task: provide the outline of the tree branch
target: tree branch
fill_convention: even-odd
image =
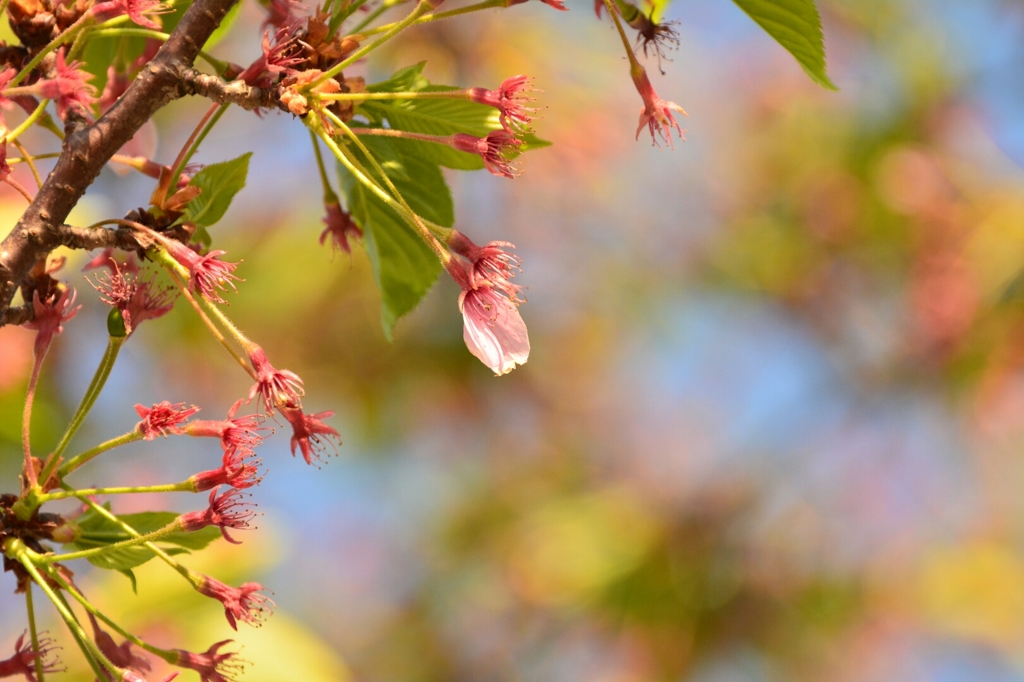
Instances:
[[[193,69],[189,69],[183,73],[184,94],[197,95],[205,97],[219,104],[229,103],[237,105],[247,110],[278,108],[289,111],[281,102],[275,88],[269,88],[263,89],[251,86],[242,81],[236,81],[226,82],[217,76],[202,73]]]
[[[13,230],[0,244],[0,323],[7,320],[6,312],[21,281],[36,262],[62,243],[62,225],[70,212],[112,156],[164,105],[186,94],[182,84],[201,48],[236,0],[195,0],[165,43],[118,101],[93,124],[83,128],[76,127],[65,139],[62,153],[55,167]]]

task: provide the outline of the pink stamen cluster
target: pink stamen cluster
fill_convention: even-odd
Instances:
[[[48,638],[44,637],[39,639],[39,652],[34,651],[31,641],[25,641],[27,633],[22,633],[15,642],[15,653],[9,658],[0,661],[0,678],[18,675],[22,675],[30,682],[36,682],[35,671],[35,663],[37,659],[42,660],[43,673],[50,673],[63,672],[55,655],[51,656],[56,649]]]
[[[240,280],[233,272],[238,263],[223,262],[216,257],[226,253],[221,250],[213,250],[202,256],[187,246],[177,241],[161,237],[161,241],[170,256],[189,272],[188,290],[193,293],[198,292],[210,300],[219,303],[225,302],[218,292],[228,286],[237,291],[232,280]]]
[[[63,288],[53,291],[41,300],[38,291],[34,292],[33,297],[34,319],[22,325],[29,329],[37,331],[34,349],[37,358],[42,358],[49,346],[53,337],[63,331],[63,323],[74,317],[82,306],[75,306],[76,294],[74,288]]]
[[[502,125],[507,132],[514,134],[518,132],[529,132],[532,120],[531,115],[536,113],[537,109],[526,105],[535,100],[527,94],[534,91],[530,77],[523,75],[518,75],[506,79],[497,90],[488,90],[484,88],[470,88],[469,94],[472,101],[494,107],[499,110],[499,118]]]
[[[143,435],[145,440],[152,440],[159,436],[166,437],[171,434],[179,434],[183,432],[180,426],[190,417],[201,409],[193,405],[190,409],[184,407],[185,403],[172,404],[168,401],[163,401],[148,408],[140,404],[134,406],[136,411],[142,419],[136,426],[136,430]]]
[[[135,328],[145,320],[158,318],[166,314],[173,308],[175,295],[169,288],[158,287],[154,282],[155,275],[143,280],[138,274],[130,274],[122,270],[116,262],[111,260],[110,274],[102,273],[96,276],[95,282],[89,280],[91,285],[100,293],[100,300],[118,309],[122,316],[127,334],[131,335]]]
[[[94,5],[87,13],[100,22],[121,16],[127,15],[134,24],[158,31],[161,27],[160,23],[149,18],[145,14],[162,14],[171,11],[168,6],[156,0],[110,0]]]
[[[96,89],[86,81],[93,77],[82,69],[83,63],[78,61],[66,63],[64,50],[60,50],[57,54],[53,77],[41,80],[34,86],[36,94],[43,99],[55,100],[58,115],[61,119],[65,119],[68,109],[73,109],[86,116],[95,102]]]
[[[274,604],[272,600],[258,592],[264,589],[260,583],[254,582],[245,583],[238,588],[234,588],[208,576],[203,576],[197,588],[202,595],[216,599],[222,603],[225,609],[226,618],[233,629],[237,630],[237,622],[241,621],[253,626],[258,626],[272,611]]]
[[[205,653],[194,653],[178,649],[174,650],[177,655],[174,665],[195,671],[199,674],[201,682],[230,682],[244,670],[244,664],[237,657],[237,652],[230,652],[220,653],[218,649],[230,643],[234,640],[224,640],[214,644]]]
[[[294,429],[290,442],[292,456],[295,456],[296,448],[300,449],[307,464],[312,464],[313,458],[322,462],[322,454],[329,443],[337,452],[337,446],[334,441],[340,444],[340,433],[321,421],[334,416],[334,411],[327,411],[309,415],[305,414],[300,408],[283,407],[282,413]]]
[[[506,130],[498,130],[490,133],[483,138],[463,133],[456,133],[449,138],[450,145],[460,151],[476,154],[480,156],[489,172],[496,175],[514,179],[519,173],[518,169],[512,165],[511,159],[522,143],[511,133]]]
[[[255,345],[249,353],[249,359],[258,379],[249,392],[247,402],[252,401],[255,397],[259,396],[268,415],[272,415],[276,406],[295,408],[301,406],[301,397],[304,393],[302,379],[296,374],[287,370],[277,370],[270,363],[261,347]]]
[[[671,112],[676,111],[687,115],[684,109],[673,102],[667,102],[659,97],[655,92],[644,68],[640,66],[631,73],[634,83],[645,104],[641,110],[636,136],[637,140],[641,132],[646,125],[652,137],[652,144],[657,144],[659,134],[668,143],[670,147],[674,147],[671,130],[674,126],[680,138],[685,141],[684,131],[679,126]]]
[[[207,509],[183,514],[178,517],[178,524],[183,531],[190,532],[197,531],[210,526],[218,526],[225,540],[233,544],[242,544],[227,533],[228,528],[239,530],[250,529],[250,523],[257,513],[251,509],[254,505],[243,500],[249,496],[235,488],[229,488],[225,493],[218,495],[216,490],[211,490],[209,497],[209,505]]]
[[[347,253],[351,253],[351,247],[348,241],[352,238],[362,238],[363,234],[362,230],[352,219],[350,214],[342,209],[339,203],[337,199],[325,203],[326,214],[322,221],[326,226],[320,236],[319,241],[322,246],[330,236],[333,250],[341,250]]]

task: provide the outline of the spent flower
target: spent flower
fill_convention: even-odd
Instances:
[[[322,460],[322,454],[329,442],[336,450],[335,439],[340,445],[340,433],[333,428],[323,423],[323,420],[334,416],[334,411],[328,411],[307,415],[299,408],[283,407],[281,411],[292,427],[293,431],[291,439],[291,452],[294,458],[297,447],[301,451],[306,463],[311,464],[313,459]]]
[[[684,109],[673,102],[668,102],[660,98],[654,90],[645,69],[637,63],[631,72],[634,83],[645,104],[641,110],[636,136],[638,140],[641,131],[647,126],[652,136],[652,144],[656,144],[659,134],[672,148],[673,144],[671,128],[675,127],[681,139],[685,141],[684,132],[677,123],[672,113],[674,111],[687,115]]]
[[[138,403],[133,407],[142,419],[136,426],[136,430],[143,435],[145,440],[152,440],[159,436],[166,437],[171,434],[179,434],[184,433],[180,426],[201,409],[194,405],[188,408],[184,407],[185,403],[172,404],[168,401],[163,401],[148,408]]]
[[[212,645],[205,653],[193,653],[179,649],[173,650],[177,657],[173,664],[179,667],[195,671],[199,674],[201,682],[231,682],[242,672],[244,665],[241,660],[237,658],[237,652],[219,652],[222,647],[233,642],[233,640],[223,640]]]
[[[272,611],[274,604],[272,600],[259,592],[264,589],[260,583],[254,582],[247,582],[236,588],[225,584],[209,576],[201,576],[197,590],[205,596],[216,599],[222,603],[225,609],[225,615],[232,628],[236,630],[238,620],[253,626],[258,626]]]
[[[534,92],[530,77],[523,75],[517,75],[506,79],[496,91],[478,87],[469,89],[469,94],[471,101],[491,106],[499,110],[499,118],[504,129],[510,133],[530,131],[531,116],[537,112],[537,108],[526,106],[535,99],[530,97],[529,93]]]
[[[242,544],[228,534],[227,529],[245,530],[250,528],[249,524],[257,513],[251,509],[254,505],[243,500],[249,496],[235,488],[229,488],[225,493],[218,495],[216,489],[210,491],[208,509],[182,514],[178,517],[177,523],[181,529],[187,532],[194,532],[210,526],[218,526],[225,540],[233,544]]]
[[[515,178],[519,173],[518,169],[512,165],[511,158],[522,143],[514,135],[506,130],[498,130],[490,133],[485,137],[479,137],[463,133],[456,133],[448,138],[451,146],[460,151],[476,154],[480,156],[487,170],[494,175]]]
[[[270,363],[261,347],[253,345],[249,353],[249,359],[257,376],[257,381],[251,388],[249,392],[247,402],[251,402],[257,395],[262,400],[267,414],[273,414],[276,406],[296,408],[301,406],[301,397],[304,393],[302,378],[289,370],[276,370]]]

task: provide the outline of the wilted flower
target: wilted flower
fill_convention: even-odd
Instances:
[[[261,584],[254,582],[245,583],[238,588],[234,588],[208,576],[203,576],[197,589],[201,594],[218,600],[224,605],[226,618],[233,629],[237,629],[237,621],[241,621],[257,627],[262,621],[271,612],[274,605],[273,601],[258,592],[264,589]]]
[[[0,661],[0,678],[18,675],[22,675],[30,682],[37,682],[35,675],[35,663],[37,658],[41,658],[44,673],[53,673],[63,671],[55,657],[47,657],[56,650],[49,639],[44,637],[39,639],[39,653],[33,650],[31,641],[25,642],[26,633],[22,633],[15,642],[15,653],[10,658]]]
[[[118,645],[110,634],[101,629],[98,622],[92,613],[88,613],[94,635],[93,639],[103,654],[114,664],[120,668],[132,670],[142,675],[151,670],[151,664],[146,657],[132,651],[132,643],[127,640]]]
[[[216,258],[226,252],[219,250],[211,251],[204,255],[200,255],[187,246],[177,241],[161,237],[160,241],[172,258],[189,271],[189,290],[194,293],[198,291],[212,301],[219,303],[225,303],[218,291],[227,285],[237,290],[232,281],[240,279],[232,273],[238,264],[221,261]]]
[[[667,102],[661,99],[654,90],[647,75],[646,71],[642,66],[636,65],[632,71],[632,77],[645,105],[641,111],[636,137],[638,139],[640,133],[646,124],[652,136],[652,144],[657,144],[657,135],[660,135],[673,147],[671,128],[675,127],[681,139],[685,141],[684,132],[679,126],[671,112],[675,110],[687,116],[684,109],[673,102]]]
[[[24,327],[37,331],[34,349],[37,358],[45,354],[54,335],[61,333],[63,329],[63,323],[75,316],[82,306],[74,306],[76,291],[72,288],[62,287],[46,296],[45,300],[40,300],[38,289],[33,294],[34,319],[23,324]]]
[[[224,451],[222,459],[222,466],[217,469],[204,471],[194,475],[190,478],[196,492],[200,492],[213,489],[220,485],[228,485],[237,489],[245,489],[259,484],[262,478],[259,474],[260,459],[249,459],[255,455],[250,449],[242,447],[235,447]]]
[[[158,31],[161,27],[161,24],[144,15],[148,14],[161,14],[171,11],[170,8],[157,0],[108,0],[93,6],[88,13],[99,21],[104,21],[121,16],[127,15],[134,24]]]
[[[291,452],[294,457],[296,449],[300,449],[307,464],[311,464],[313,458],[321,460],[321,453],[325,446],[325,442],[333,444],[332,440],[337,439],[340,445],[340,436],[339,432],[321,421],[334,416],[334,411],[327,411],[309,415],[304,414],[300,408],[283,407],[282,412],[293,428],[293,434],[291,440]]]
[[[532,116],[538,109],[526,106],[530,102],[535,101],[527,94],[533,91],[529,77],[524,75],[518,75],[506,79],[497,90],[489,90],[482,88],[470,88],[469,93],[472,101],[497,108],[500,113],[499,117],[503,127],[510,133],[529,130]]]
[[[102,301],[118,309],[124,322],[126,332],[129,336],[142,321],[160,317],[173,309],[174,299],[170,289],[162,289],[155,286],[153,277],[141,281],[137,275],[128,275],[122,271],[116,262],[111,261],[111,273],[97,275],[95,282],[89,281],[99,293]]]
[[[59,50],[57,54],[53,77],[38,81],[34,86],[35,92],[41,98],[55,100],[58,116],[63,119],[68,108],[74,108],[84,115],[88,113],[95,101],[96,88],[87,82],[93,76],[82,69],[82,62],[74,61],[69,64],[65,59],[65,50]]]
[[[207,509],[179,515],[177,522],[181,529],[187,532],[197,531],[210,526],[218,526],[225,540],[233,544],[241,544],[228,534],[227,529],[249,529],[249,523],[257,513],[252,510],[252,503],[244,502],[243,498],[249,496],[235,488],[229,488],[227,492],[218,495],[216,490],[211,491],[209,497],[209,505]]]
[[[319,241],[322,246],[330,235],[333,248],[351,253],[349,238],[362,238],[363,233],[359,226],[353,221],[350,214],[342,209],[338,200],[334,199],[325,203],[326,214],[322,221],[326,226],[320,236]]]
[[[244,400],[240,399],[233,404],[228,413],[227,419],[221,420],[195,420],[189,423],[184,431],[187,435],[195,437],[218,437],[226,454],[238,448],[250,449],[262,444],[263,436],[257,433],[262,430],[271,430],[260,426],[264,419],[261,415],[253,414],[238,417],[234,417]]]
[[[143,434],[145,440],[152,440],[158,436],[167,436],[171,434],[180,434],[184,431],[178,427],[190,417],[201,409],[193,405],[190,409],[184,407],[185,403],[172,404],[168,401],[163,401],[148,408],[140,404],[134,406],[136,411],[142,419],[136,426],[137,431]]]
[[[244,666],[237,656],[237,652],[218,653],[220,648],[230,643],[234,640],[224,640],[214,644],[205,653],[193,653],[179,649],[173,650],[177,655],[174,665],[198,672],[202,682],[231,682],[242,670]]]
[[[451,146],[460,151],[476,154],[481,157],[488,171],[495,175],[513,178],[520,173],[511,163],[510,156],[517,150],[521,143],[516,137],[506,130],[498,130],[490,133],[483,138],[463,133],[453,134],[449,139]]]
[[[250,390],[248,396],[248,402],[258,395],[262,399],[267,414],[273,414],[275,406],[299,407],[301,403],[300,397],[304,394],[303,383],[300,377],[294,373],[287,370],[276,370],[269,362],[263,349],[258,346],[253,346],[249,353],[249,358],[253,368],[257,375],[257,381]]]

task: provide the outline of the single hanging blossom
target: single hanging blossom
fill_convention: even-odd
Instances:
[[[319,242],[322,246],[328,237],[331,237],[332,248],[336,250],[342,250],[347,253],[351,254],[351,247],[348,241],[352,238],[362,238],[363,233],[359,226],[353,221],[350,214],[342,209],[336,196],[325,203],[326,214],[322,221],[326,226],[319,237]]]
[[[161,24],[145,15],[150,14],[161,14],[170,12],[171,8],[157,0],[108,0],[93,6],[87,13],[99,22],[106,21],[121,16],[127,15],[132,22],[140,26],[154,30],[161,30]]]
[[[233,640],[224,640],[214,644],[205,653],[194,653],[178,649],[173,650],[177,657],[174,664],[179,667],[193,670],[199,673],[201,682],[230,682],[238,676],[244,669],[244,664],[237,656],[237,652],[219,652],[220,648],[233,642]]]
[[[475,280],[472,271],[472,266],[453,258],[446,266],[450,274],[462,289],[458,303],[464,319],[464,340],[470,352],[498,375],[503,375],[527,361],[530,349],[527,329],[519,313],[516,300],[490,282]]]
[[[530,77],[523,75],[518,75],[506,79],[497,90],[487,90],[479,87],[470,89],[469,94],[471,101],[491,106],[499,110],[499,118],[502,125],[507,132],[514,134],[518,132],[526,132],[530,130],[531,116],[537,112],[535,108],[526,105],[535,100],[527,94],[533,92]]]
[[[644,104],[640,114],[639,124],[636,135],[637,140],[642,129],[647,126],[652,136],[652,144],[656,144],[658,135],[668,142],[670,147],[674,147],[671,132],[671,128],[675,127],[681,139],[685,141],[684,131],[680,128],[671,111],[676,111],[687,115],[684,109],[673,102],[667,102],[661,99],[654,90],[644,68],[637,64],[632,70],[632,77]]]
[[[251,402],[257,395],[261,398],[268,415],[272,415],[276,406],[297,408],[301,406],[301,397],[304,393],[302,378],[294,373],[287,370],[276,370],[270,363],[261,347],[254,345],[249,352],[249,359],[252,366],[257,375],[257,381],[249,391],[247,402]]]
[[[283,407],[281,411],[293,428],[293,434],[290,442],[292,456],[295,456],[296,448],[300,449],[307,464],[311,464],[313,458],[322,461],[322,453],[326,446],[325,441],[332,444],[335,439],[340,443],[340,435],[338,431],[322,422],[323,420],[334,416],[334,411],[327,411],[309,415],[304,414],[300,408]]]
[[[249,496],[235,488],[230,488],[224,494],[218,495],[216,490],[211,490],[209,497],[209,504],[208,509],[182,514],[178,517],[177,524],[183,531],[192,532],[211,526],[218,526],[225,540],[233,544],[242,544],[227,533],[228,528],[239,530],[250,529],[250,523],[256,514],[251,508],[253,504],[242,500]]]
[[[232,628],[237,630],[237,622],[241,621],[250,625],[257,626],[271,613],[274,605],[273,601],[258,592],[264,589],[260,583],[254,582],[245,583],[238,588],[234,588],[208,576],[202,576],[197,589],[203,595],[216,599],[222,603],[225,609],[225,615]]]
[[[506,130],[497,130],[482,138],[463,133],[453,134],[449,139],[451,146],[460,151],[476,154],[480,156],[489,172],[495,175],[513,179],[519,174],[519,170],[512,165],[510,158],[518,149],[521,143],[516,137]]]
[[[52,77],[38,81],[32,88],[39,98],[55,100],[58,116],[63,120],[68,109],[76,109],[81,115],[87,115],[95,102],[96,88],[87,82],[93,76],[83,70],[82,62],[74,61],[69,64],[65,59],[65,49],[57,52],[56,62]]]
[[[136,430],[143,435],[145,440],[152,440],[159,436],[165,436],[184,433],[180,425],[201,409],[193,405],[189,408],[184,407],[185,403],[172,404],[168,401],[163,401],[148,408],[140,404],[134,406],[136,411],[142,419],[136,426]]]

